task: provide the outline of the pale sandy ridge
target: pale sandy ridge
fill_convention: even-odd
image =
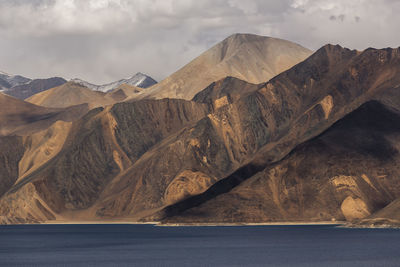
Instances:
[[[297,64],[311,55],[312,51],[292,42],[280,39],[249,34],[234,34],[214,46],[168,77],[160,82],[147,89],[137,97],[144,98],[179,98],[189,100],[193,98],[195,94],[202,90],[212,83],[228,76],[231,76],[251,83],[258,84],[267,81],[273,77]]]

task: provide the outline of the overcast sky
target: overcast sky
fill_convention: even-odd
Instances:
[[[240,32],[252,33],[286,39],[300,44],[314,50],[327,43],[340,44],[350,48],[363,49],[371,46],[379,48],[400,46],[400,1],[396,0],[227,0],[0,0],[0,70],[11,73],[20,74],[33,78],[56,76],[71,78],[79,77],[94,83],[103,83],[130,76],[139,71],[161,80],[219,41],[234,33]]]

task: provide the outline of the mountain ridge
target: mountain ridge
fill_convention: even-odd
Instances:
[[[5,72],[0,72],[0,90],[5,90],[18,85],[22,85],[27,83],[31,81],[31,79],[18,75],[9,74]]]
[[[251,83],[258,83],[265,82],[274,76],[300,62],[311,55],[311,51],[297,44],[284,40],[270,37],[266,37],[250,34],[234,34],[215,45],[169,76],[157,84],[151,87],[142,94],[141,98],[181,98],[189,100],[197,93],[210,84],[227,76],[232,76]]]
[[[142,88],[147,88],[157,83],[154,79],[147,75],[140,72],[139,72],[129,78],[125,79],[124,79],[101,85],[96,85],[77,78],[70,80],[73,82],[78,83],[91,89],[97,91],[106,92],[104,93],[111,91],[120,86],[123,84],[126,84]]]
[[[51,77],[53,78],[41,79],[34,79],[29,81],[29,82],[19,85],[14,86],[3,91],[5,94],[24,100],[36,94],[50,89],[61,85],[67,82],[66,80],[60,77]]]

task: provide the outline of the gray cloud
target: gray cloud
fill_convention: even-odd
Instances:
[[[297,42],[312,49],[316,49],[327,43],[338,43],[351,48],[363,49],[370,46],[381,47],[400,45],[400,37],[396,34],[400,19],[397,15],[400,11],[400,4],[394,0],[357,0],[353,1],[341,0],[246,0],[92,0],[0,0],[0,70],[21,74],[31,77],[45,77],[57,75],[68,78],[79,77],[94,82],[107,82],[129,76],[138,71],[145,72],[159,80],[165,77],[214,44],[233,33],[246,32],[282,38]]]

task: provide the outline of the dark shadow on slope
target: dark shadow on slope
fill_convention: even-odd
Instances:
[[[400,132],[400,115],[377,101],[371,101],[364,104],[357,109],[340,120],[320,135],[304,143],[303,145],[307,145],[309,143],[321,138],[326,139],[338,146],[346,148],[346,150],[368,155],[380,160],[385,161],[392,159],[398,152],[385,137],[393,133]]]
[[[400,115],[376,101],[371,101],[366,103],[334,124],[327,130],[318,136],[307,141],[299,145],[288,154],[284,159],[288,158],[294,153],[308,146],[318,145],[322,139],[336,146],[344,148],[343,151],[350,151],[372,157],[382,161],[387,161],[392,159],[398,152],[385,137],[391,134],[400,132]],[[215,184],[202,194],[193,196],[165,208],[160,215],[163,218],[173,217],[187,210],[200,205],[222,194],[227,193],[240,184],[272,164],[267,163],[257,165],[249,163]]]
[[[221,180],[216,183],[203,193],[188,198],[182,201],[167,207],[162,211],[162,217],[170,217],[178,214],[190,208],[198,206],[207,201],[230,191],[244,181],[251,177],[258,172],[263,170],[266,167],[263,165],[255,165],[250,163],[240,168],[233,173],[227,177]]]

